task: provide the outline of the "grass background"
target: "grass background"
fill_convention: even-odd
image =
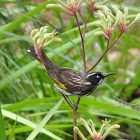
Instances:
[[[74,18],[62,13],[57,10],[46,10],[45,6],[50,2],[46,1],[41,1],[39,2],[32,0],[27,1],[23,0],[10,1],[2,0],[0,2],[0,63],[0,102],[1,106],[0,119],[0,134],[3,140],[6,139],[24,140],[29,136],[33,129],[37,127],[41,132],[34,139],[72,139],[73,131],[73,119],[72,112],[69,106],[62,100],[62,96],[54,86],[52,81],[46,74],[44,67],[26,53],[26,51],[32,44],[29,36],[32,29],[47,25],[51,30],[56,29],[63,41],[61,44],[54,44],[45,48],[45,51],[50,58],[57,64],[63,66],[72,68],[76,70],[83,71],[82,52],[81,41],[76,23]],[[118,74],[107,78],[90,96],[81,99],[78,114],[78,119],[82,117],[87,120],[92,119],[98,131],[99,127],[100,129],[102,119],[107,118],[111,120],[111,125],[117,123],[121,125],[121,128],[115,131],[107,139],[122,139],[139,140],[140,132],[140,109],[138,104],[136,108],[130,106],[116,107],[111,106],[122,105],[117,99],[118,97],[127,102],[134,104],[140,102],[140,45],[140,27],[138,23],[129,30],[129,31],[125,33],[117,43],[108,53],[93,71],[114,72]],[[95,26],[97,20],[92,16],[87,27],[87,31],[85,39],[87,65],[88,69],[98,60],[100,56],[105,50],[106,43],[102,37],[93,37],[93,33],[99,29]],[[139,0],[129,1],[118,1],[109,5],[116,4],[122,11],[124,7],[128,7],[130,16],[132,16],[140,11],[140,4]],[[38,125],[47,113],[48,120],[43,129],[40,130]],[[90,11],[85,6],[83,12],[85,20],[88,16]],[[91,139],[89,135],[82,126],[78,124],[83,133],[89,139]],[[112,40],[113,41],[119,32],[115,31]],[[72,97],[73,102],[76,102],[76,98]],[[81,21],[81,27],[83,27]]]

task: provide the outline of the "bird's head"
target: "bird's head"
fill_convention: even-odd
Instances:
[[[92,83],[92,84],[96,85],[100,84],[105,77],[116,74],[117,73],[111,72],[107,73],[101,72],[93,72],[88,74],[87,75],[87,81]]]

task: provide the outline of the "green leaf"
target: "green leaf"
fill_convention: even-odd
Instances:
[[[17,122],[19,122],[23,124],[31,127],[32,128],[36,128],[37,126],[38,125],[20,116],[9,111],[7,111],[3,109],[2,108],[2,112],[3,116],[4,116],[11,119],[16,120],[17,118]],[[39,132],[41,132],[51,137],[51,138],[60,140],[62,139],[51,132],[43,128],[39,130],[41,131]],[[4,138],[3,140],[5,140]]]
[[[1,104],[0,107],[0,134],[1,140],[6,140],[5,130],[4,125],[4,123],[1,110]]]
[[[3,107],[3,109],[13,112],[18,111],[24,108],[32,106],[38,104],[49,101],[49,102],[52,101],[60,99],[60,97],[48,97],[41,99],[37,99],[27,100],[12,104],[13,105],[9,105],[5,107]]]
[[[46,1],[45,2],[41,4],[32,10],[28,12],[24,15],[23,15],[17,19],[9,23],[7,23],[7,24],[0,27],[0,30],[3,31],[11,32],[12,31],[15,29],[23,23],[24,23],[29,20],[31,19],[29,18],[35,15],[47,7],[45,6],[50,2]],[[4,34],[0,34],[0,39],[4,38],[6,36]]]
[[[63,98],[60,100],[59,101],[49,112],[42,120],[33,131],[28,137],[27,140],[33,140],[37,135],[40,131],[40,128],[41,130],[44,126],[50,119],[55,112],[64,100]],[[63,139],[59,139],[57,140],[61,140]]]
[[[94,100],[96,99],[83,98],[80,102],[86,105],[92,106],[99,110],[104,111],[109,114],[113,114],[115,115],[122,116],[130,118],[137,119],[139,120],[140,118],[140,112],[137,111],[139,110],[130,109],[132,108],[118,107],[112,107],[115,105],[111,105],[102,101]]]

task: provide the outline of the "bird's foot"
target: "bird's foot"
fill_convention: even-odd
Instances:
[[[80,109],[78,107],[79,105],[73,103],[74,108],[77,110]]]

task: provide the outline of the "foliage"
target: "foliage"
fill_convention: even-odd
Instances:
[[[48,0],[43,3],[32,3],[35,1],[4,1],[0,1],[1,6],[0,21],[0,63],[1,61],[0,70],[0,100],[3,117],[0,116],[0,121],[4,123],[6,136],[11,139],[10,135],[15,139],[24,139],[28,137],[33,129],[38,126],[39,122],[43,119],[46,114],[50,113],[51,108],[55,107],[56,103],[61,99],[61,96],[57,89],[56,90],[51,80],[46,74],[44,67],[30,57],[26,52],[31,44],[29,36],[32,29],[47,25],[58,32],[63,41],[61,44],[52,44],[45,48],[47,55],[57,64],[63,66],[72,68],[76,70],[83,71],[83,66],[81,40],[75,22],[73,18],[61,13],[57,10],[46,10],[46,4],[50,3]],[[111,139],[115,138],[122,139],[120,138],[129,139],[139,139],[140,131],[139,132],[140,126],[139,118],[140,120],[139,104],[136,109],[132,106],[127,105],[127,106],[116,107],[124,104],[117,100],[118,97],[129,103],[135,104],[140,102],[140,93],[139,89],[140,83],[140,65],[139,60],[140,46],[139,48],[140,40],[140,27],[138,23],[126,32],[121,38],[98,65],[94,69],[94,71],[100,71],[107,72],[112,71],[118,73],[116,76],[110,77],[93,93],[89,96],[81,99],[78,114],[81,114],[77,117],[82,117],[87,120],[87,119],[92,118],[96,128],[100,128],[102,117],[107,117],[112,120],[111,125],[116,124],[120,124],[121,128],[116,130],[109,138]],[[52,116],[44,127],[37,136],[36,139],[72,139],[72,128],[73,124],[72,116],[72,112],[69,106],[64,101],[59,107],[58,111],[54,111]],[[87,25],[87,32],[85,36],[85,46],[87,66],[89,70],[94,63],[98,60],[100,56],[105,50],[106,45],[102,37],[93,37],[94,33],[99,30],[96,24],[95,17],[92,16]],[[140,6],[138,1],[132,1],[128,4],[125,0],[122,4],[118,2],[112,3],[120,9],[123,7],[128,7],[129,13],[131,17],[138,12]],[[85,8],[85,19],[87,19],[86,15],[89,15],[89,10]],[[119,34],[116,30],[111,41]],[[72,97],[73,102],[76,102],[76,98]],[[84,129],[78,123],[80,130]],[[5,130],[0,126],[1,132]],[[81,26],[82,30],[84,28],[82,24]],[[92,139],[89,135],[88,139]]]

